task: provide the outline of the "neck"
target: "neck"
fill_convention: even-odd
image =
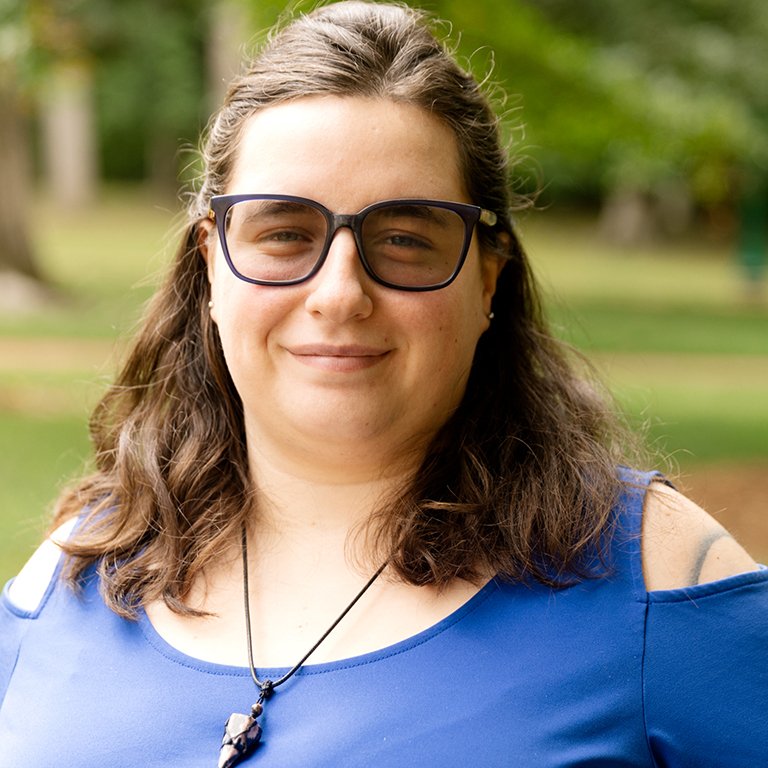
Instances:
[[[311,426],[304,428],[292,423],[273,423],[268,419],[254,418],[246,411],[244,415],[250,467],[254,479],[275,469],[283,477],[324,486],[365,485],[400,481],[418,466],[435,431],[431,430],[404,433],[393,424],[384,429],[362,424],[360,415],[348,418],[339,413],[335,420],[327,419],[320,428]]]
[[[356,543],[349,534],[363,527],[383,500],[395,493],[405,484],[413,469],[402,462],[385,464],[390,471],[382,473],[382,462],[377,462],[375,467],[351,456],[342,464],[333,457],[321,454],[306,459],[295,452],[287,454],[271,447],[250,449],[249,457],[254,485],[258,493],[258,513],[252,524],[257,549],[272,556],[278,551],[298,557],[302,551],[313,553],[312,560],[320,550],[335,558],[348,555],[347,545]],[[364,556],[365,552],[354,553]]]

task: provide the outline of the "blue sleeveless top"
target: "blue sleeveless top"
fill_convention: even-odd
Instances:
[[[271,697],[262,718],[263,741],[243,766],[271,768],[404,767],[636,768],[755,768],[768,765],[768,571],[763,570],[689,588],[647,593],[642,582],[640,531],[644,490],[652,476],[641,476],[637,488],[628,487],[620,508],[620,526],[612,546],[612,574],[561,590],[492,580],[461,608],[431,628],[397,644],[362,656],[304,667]],[[39,609],[32,613],[17,610],[4,591],[0,607],[0,766],[95,768],[167,767],[210,768],[216,765],[224,722],[233,711],[246,712],[257,696],[248,669],[199,661],[168,646],[143,614],[138,621],[125,621],[105,607],[92,577],[79,597],[54,578]],[[260,670],[262,675],[274,678],[286,670]]]

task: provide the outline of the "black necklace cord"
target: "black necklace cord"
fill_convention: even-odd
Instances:
[[[274,689],[284,683],[294,675],[325,640],[363,596],[378,578],[387,566],[389,561],[383,563],[322,635],[297,663],[286,673],[275,681],[268,679],[261,681],[257,676],[253,658],[253,648],[250,613],[248,566],[247,543],[247,530],[244,524],[242,531],[242,550],[244,597],[244,611],[245,615],[249,670],[254,683],[260,691],[259,699],[254,708],[258,706],[272,695]]]

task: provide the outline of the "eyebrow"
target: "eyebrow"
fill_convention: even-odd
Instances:
[[[393,218],[403,216],[435,222],[444,226],[449,221],[451,212],[447,210],[425,204],[394,204],[396,205],[386,206],[375,211],[376,214],[384,215]]]
[[[315,209],[303,203],[285,200],[250,200],[249,210],[253,210],[260,215],[267,214],[295,213],[300,212],[315,212]]]
[[[252,199],[247,201],[248,205],[241,207],[246,210],[240,221],[245,224],[252,222],[263,216],[277,216],[285,213],[296,214],[309,214],[320,213],[306,204],[287,200],[270,200]],[[235,205],[230,208],[228,212],[230,223],[232,211],[239,206]]]

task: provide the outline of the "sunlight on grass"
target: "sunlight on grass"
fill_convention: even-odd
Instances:
[[[521,226],[522,236],[535,270],[547,293],[557,301],[643,306],[653,308],[658,306],[691,307],[705,306],[712,310],[744,308],[745,282],[731,245],[693,238],[680,242],[651,244],[630,248],[611,245],[598,237],[596,223],[583,219],[560,219],[546,213],[528,214]]]
[[[43,201],[36,206],[35,229],[35,246],[43,272],[59,292],[59,301],[42,310],[16,317],[0,316],[0,335],[58,337],[112,338],[129,332],[138,319],[143,303],[150,297],[171,257],[178,229],[179,208],[174,201],[155,202],[151,196],[139,189],[106,190],[94,208],[74,212],[58,210]]]
[[[617,355],[603,354],[596,357],[596,366],[634,423],[648,426],[648,436],[656,452],[671,456],[676,463],[688,465],[725,458],[736,460],[768,455],[768,357],[722,357],[687,355]]]
[[[768,356],[768,313],[755,307],[714,308],[704,305],[692,306],[623,304],[572,299],[568,304],[551,300],[547,304],[547,314],[556,333],[571,344],[583,350],[622,352],[679,352],[685,354],[750,355]]]
[[[139,190],[111,190],[104,194],[97,208],[71,212],[58,210],[44,201],[39,204],[41,226],[38,230],[37,244],[45,269],[54,281],[75,290],[96,294],[117,294],[141,285],[152,285],[168,261],[175,245],[174,225],[179,223],[179,208],[173,200],[157,202],[150,195]]]

